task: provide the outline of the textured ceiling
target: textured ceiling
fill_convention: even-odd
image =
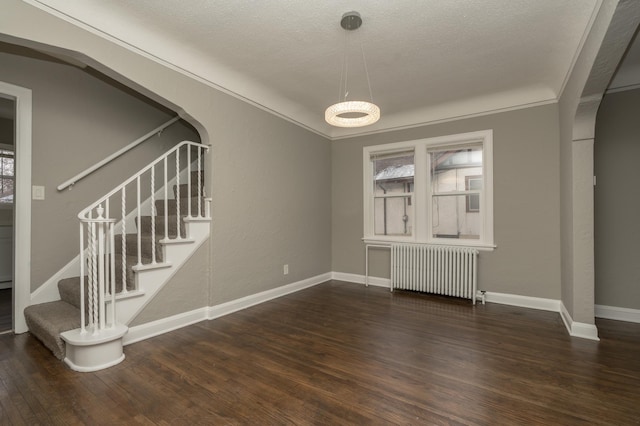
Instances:
[[[609,89],[615,91],[636,88],[640,88],[640,36],[636,34],[616,74],[610,84]]]
[[[335,138],[380,131],[554,101],[560,94],[599,2],[595,0],[393,0],[313,1],[279,0],[189,0],[26,0],[75,22],[87,25],[93,30],[118,39],[161,60],[172,64],[212,84],[325,136]],[[338,101],[341,65],[347,49],[349,60],[349,98],[368,98],[361,48],[366,56],[374,100],[381,107],[382,117],[375,125],[358,129],[334,129],[324,122],[324,109]],[[355,9],[363,16],[363,26],[348,37],[339,25],[342,13]]]

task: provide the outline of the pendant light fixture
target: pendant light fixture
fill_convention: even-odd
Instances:
[[[373,101],[371,87],[363,48],[361,47],[363,61],[369,92],[371,102],[363,101],[355,101],[347,100],[348,92],[347,84],[348,80],[348,56],[346,48],[341,76],[339,102],[328,107],[325,112],[325,120],[330,124],[337,127],[360,127],[370,125],[378,121],[380,117],[380,110],[378,106],[372,103]],[[345,13],[342,17],[340,24],[343,29],[347,31],[353,31],[359,28],[362,24],[362,19],[358,12],[353,11]]]

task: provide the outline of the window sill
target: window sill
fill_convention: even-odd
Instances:
[[[456,246],[474,248],[483,251],[494,251],[497,247],[496,245],[483,243],[475,243],[456,241],[419,241],[397,238],[364,237],[361,241],[368,245],[389,246],[393,243],[421,244],[425,244],[437,246],[439,245],[444,246]]]

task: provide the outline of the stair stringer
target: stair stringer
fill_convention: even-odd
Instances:
[[[119,297],[116,301],[116,315],[117,323],[129,325],[144,308],[167,283],[209,237],[210,233],[210,219],[202,218],[185,218],[185,225],[187,238],[181,241],[172,241],[168,243],[163,243],[164,257],[170,265],[169,267],[162,267],[154,269],[147,269],[136,271],[137,291],[131,292],[130,296]]]

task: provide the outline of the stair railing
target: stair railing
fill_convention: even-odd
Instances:
[[[80,263],[81,333],[87,332],[87,328],[96,334],[101,330],[112,327],[116,324],[115,303],[117,295],[138,290],[135,279],[129,282],[129,270],[136,271],[170,266],[163,254],[162,245],[182,242],[188,239],[189,235],[183,235],[183,222],[210,218],[210,199],[205,197],[203,178],[204,155],[209,151],[209,146],[184,140],[79,213],[80,227]],[[175,201],[170,204],[168,187],[174,182]],[[162,208],[163,223],[157,225],[158,207]],[[135,238],[128,238],[127,230],[136,227]],[[131,255],[131,244],[136,246],[135,254]],[[147,237],[143,236],[144,228],[151,234]],[[182,180],[186,180],[185,188],[181,188]],[[111,309],[107,310],[107,302],[111,302]],[[186,197],[180,197],[185,189]],[[197,179],[194,185],[192,175]],[[186,207],[181,205],[186,199]],[[171,229],[175,223],[175,231]]]

